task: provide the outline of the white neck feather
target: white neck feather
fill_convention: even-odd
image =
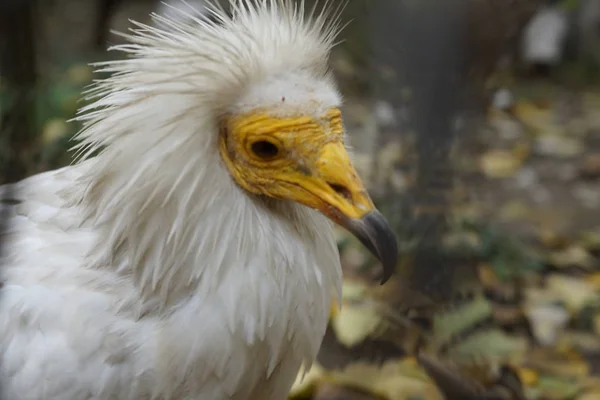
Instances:
[[[244,269],[253,268],[266,279],[275,281],[283,292],[289,285],[304,286],[304,293],[315,293],[306,286],[319,282],[325,296],[320,300],[329,303],[332,295],[339,291],[340,273],[339,260],[329,221],[319,213],[297,204],[254,196],[239,188],[231,178],[218,151],[216,126],[206,125],[207,119],[200,115],[182,115],[171,123],[160,119],[162,114],[153,110],[168,107],[177,108],[176,102],[182,99],[158,96],[146,99],[149,104],[139,103],[137,130],[129,132],[129,140],[108,147],[98,156],[90,160],[82,183],[86,190],[79,205],[85,210],[85,220],[99,228],[98,244],[89,255],[90,267],[116,267],[121,273],[133,276],[144,302],[145,313],[171,306],[189,295],[201,293],[209,296],[218,290],[228,274],[244,275]],[[114,114],[132,112],[125,107]]]

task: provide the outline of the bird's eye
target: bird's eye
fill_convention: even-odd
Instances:
[[[251,146],[251,149],[254,154],[260,158],[266,160],[272,159],[278,155],[279,151],[278,147],[274,144],[268,141],[262,140],[254,142]]]

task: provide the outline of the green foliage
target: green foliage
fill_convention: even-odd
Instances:
[[[525,243],[517,238],[501,232],[491,227],[473,223],[464,223],[462,229],[476,233],[480,240],[480,245],[475,248],[470,250],[474,255],[482,259],[489,261],[499,278],[505,280],[509,280],[517,277],[523,274],[534,272],[539,272],[543,269],[544,265],[542,257],[532,248],[527,247]]]
[[[561,3],[560,3],[563,8],[567,10],[574,10],[578,8],[579,4],[579,0],[562,0]]]

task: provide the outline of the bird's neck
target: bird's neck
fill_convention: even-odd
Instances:
[[[208,296],[221,291],[233,280],[254,279],[255,287],[247,286],[248,290],[259,291],[266,281],[284,293],[292,284],[314,296],[320,290],[318,297],[328,304],[333,290],[339,290],[341,272],[338,253],[329,223],[323,216],[310,209],[288,202],[255,197],[247,194],[233,182],[220,158],[216,143],[205,137],[203,141],[192,135],[181,136],[185,125],[179,127],[180,141],[177,151],[169,152],[167,145],[146,136],[136,148],[137,158],[128,157],[125,145],[111,145],[102,154],[91,160],[84,176],[86,189],[79,206],[83,209],[86,223],[92,225],[98,233],[97,241],[89,255],[89,267],[111,268],[133,280],[145,312],[160,312],[198,293]]]

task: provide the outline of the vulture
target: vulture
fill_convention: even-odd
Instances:
[[[210,5],[209,18],[186,11],[188,18],[172,19],[155,14],[152,26],[134,22],[125,43],[111,48],[127,55],[96,65],[108,77],[95,81],[85,93],[86,102],[75,117],[83,125],[76,137],[74,164],[4,186],[3,208],[9,213],[9,225],[2,234],[0,309],[0,389],[4,399],[93,400],[197,399],[208,400],[284,400],[297,375],[314,362],[326,329],[330,308],[341,291],[341,265],[333,231],[334,223],[354,234],[381,262],[383,282],[393,273],[398,255],[396,237],[374,205],[352,163],[340,109],[342,100],[328,66],[328,57],[340,29],[338,8],[304,10],[304,3],[287,0],[232,0],[229,11]]]

